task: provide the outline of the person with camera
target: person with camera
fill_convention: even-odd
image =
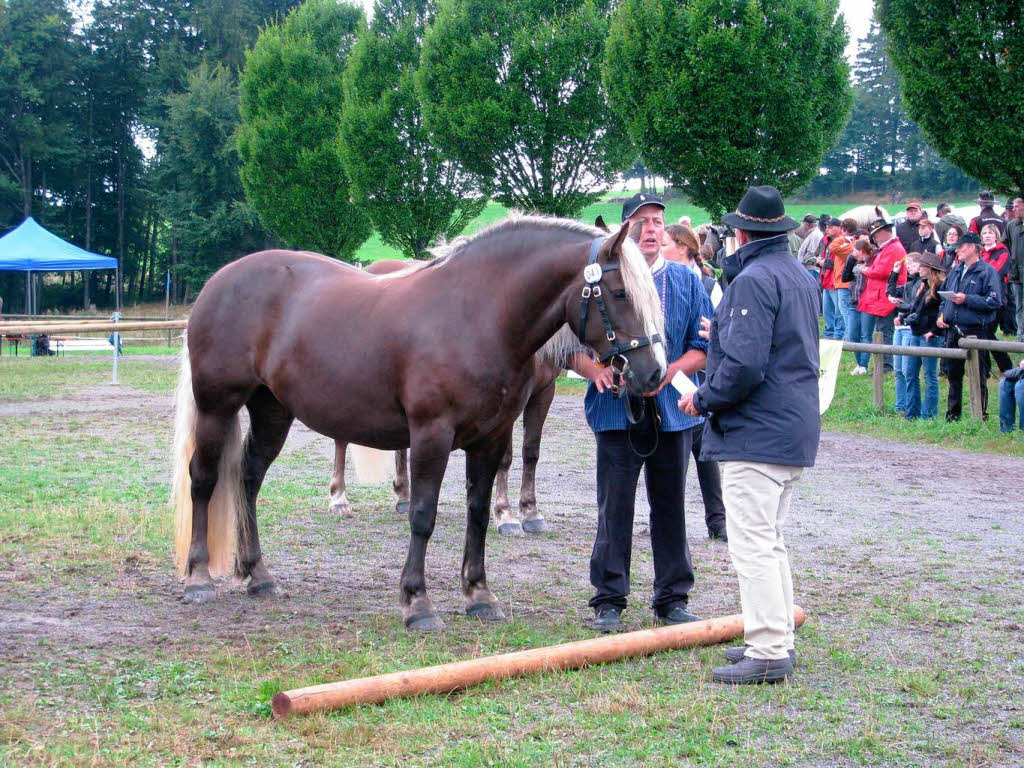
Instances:
[[[868,315],[864,336],[872,337],[875,330],[882,331],[884,344],[892,344],[895,330],[895,308],[888,298],[886,292],[891,273],[898,267],[897,286],[906,284],[906,252],[902,243],[893,233],[892,223],[883,218],[877,218],[869,226],[869,236],[878,248],[870,266],[856,266],[855,271],[863,272],[865,283],[858,302],[858,311]],[[885,354],[882,361],[886,372],[894,369],[893,357]]]
[[[664,238],[664,205],[659,197],[641,192],[623,203],[622,220],[649,264],[662,303],[668,371],[658,390],[643,398],[627,395],[618,398],[611,392],[612,373],[583,355],[577,355],[570,366],[591,382],[585,397],[585,415],[596,439],[598,523],[590,564],[590,580],[596,591],[589,602],[595,613],[593,628],[603,632],[619,631],[630,588],[630,571],[635,499],[640,472],[644,468],[650,515],[650,532],[655,572],[653,606],[659,624],[676,624],[698,620],[687,608],[694,577],[684,522],[685,483],[692,438],[691,429],[702,422],[702,418],[683,415],[675,406],[680,394],[670,383],[679,371],[690,376],[705,367],[707,343],[700,335],[700,319],[712,313],[711,303],[700,279],[685,265],[665,260],[662,254]]]
[[[722,219],[736,230],[740,246],[736,253],[739,270],[708,325],[707,378],[697,391],[682,396],[677,407],[689,416],[707,415],[702,458],[721,462],[729,548],[739,582],[746,645],[726,652],[729,665],[712,670],[715,682],[738,684],[776,682],[792,676],[795,656],[792,581],[783,530],[795,486],[805,467],[814,465],[820,434],[817,287],[789,252],[786,233],[798,224],[786,214],[780,193],[772,186],[750,187],[735,212]]]
[[[905,312],[904,323],[910,328],[910,336],[905,342],[908,346],[938,348],[944,345],[944,333],[937,325],[941,300],[938,294],[945,279],[946,270],[942,258],[934,253],[920,254],[918,265],[919,279],[912,284],[908,282],[900,309]],[[937,412],[939,391],[937,358],[908,355],[902,358],[906,396],[905,417],[910,420],[919,419],[935,419]],[[922,402],[920,374],[923,367],[925,384],[924,397]]]
[[[987,328],[993,321],[1000,304],[1001,292],[998,275],[992,267],[980,259],[982,244],[980,237],[973,232],[966,232],[957,243],[957,262],[951,269],[942,290],[947,294],[942,303],[937,326],[946,332],[946,348],[958,348],[959,339],[969,336],[985,338]],[[962,395],[965,360],[950,359],[946,370],[949,382],[946,421],[959,421],[962,413]],[[980,362],[980,379],[983,419],[987,419],[988,402],[987,379],[989,372],[989,354],[983,351],[979,354]]]

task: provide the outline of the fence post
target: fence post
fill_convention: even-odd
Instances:
[[[983,407],[980,356],[982,350],[974,349],[967,349],[967,372],[969,383],[969,399],[972,419],[981,420],[983,415]],[[968,339],[976,339],[976,336],[967,336]]]
[[[885,407],[884,396],[884,355],[880,353],[872,353],[872,363],[873,369],[872,374],[874,393],[874,408],[879,411],[884,411]],[[875,331],[873,335],[873,344],[884,344],[884,337],[881,331]]]

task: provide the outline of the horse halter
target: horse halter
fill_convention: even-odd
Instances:
[[[607,341],[611,344],[610,348],[600,359],[600,363],[608,363],[612,368],[615,375],[614,390],[618,390],[619,379],[624,376],[630,365],[624,353],[663,341],[658,333],[633,339],[626,343],[618,342],[616,334],[613,328],[600,284],[604,273],[620,269],[620,263],[597,264],[599,248],[606,238],[600,237],[592,240],[588,262],[583,272],[585,284],[582,290],[580,310],[580,323],[577,337],[584,346],[588,346],[585,336],[591,300],[595,301],[600,314]]]

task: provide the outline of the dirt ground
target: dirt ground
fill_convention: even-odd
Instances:
[[[970,704],[977,708],[973,738],[990,739],[1024,714],[1020,658],[1024,633],[1018,595],[1024,579],[1024,501],[1019,490],[1024,461],[827,433],[822,436],[817,465],[805,473],[796,494],[787,533],[798,599],[818,636],[841,635],[850,654],[896,665],[937,667],[969,659],[985,664],[984,675],[1017,694]],[[397,585],[407,543],[407,523],[397,516],[387,494],[349,486],[356,513],[348,520],[327,516],[327,488],[333,455],[331,442],[296,423],[282,455],[268,476],[267,490],[294,481],[322,503],[272,511],[262,533],[266,561],[286,593],[271,600],[250,599],[239,584],[225,583],[212,605],[185,605],[169,556],[128,555],[110,571],[87,563],[55,573],[52,552],[19,553],[14,545],[0,561],[0,659],[13,687],[32,687],[32,665],[45,658],[61,663],[152,653],[202,652],[211,648],[243,649],[253,636],[283,636],[293,630],[356,636],[352,625],[369,618],[398,623]],[[507,614],[534,623],[588,619],[588,562],[595,526],[594,442],[583,418],[580,397],[557,396],[546,426],[537,483],[539,507],[552,526],[551,534],[518,538],[489,535],[488,578]],[[75,396],[0,404],[0,421],[17,416],[87,417],[97,433],[123,431],[151,444],[151,461],[157,461],[170,440],[171,397],[96,386]],[[450,459],[437,526],[427,557],[428,588],[447,623],[464,622],[457,580],[464,532],[464,456],[458,451]],[[740,601],[725,545],[707,540],[696,473],[690,469],[686,491],[687,525],[697,576],[689,607],[704,617],[737,613]],[[625,618],[635,626],[648,625],[652,574],[646,499],[639,493],[634,531],[633,595]],[[811,684],[827,689],[842,684],[805,663],[799,673]],[[513,463],[511,497],[516,498],[520,461]],[[1020,747],[1019,724],[1010,741]],[[276,502],[263,500],[261,514]]]

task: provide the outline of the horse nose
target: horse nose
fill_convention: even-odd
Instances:
[[[648,378],[645,389],[644,391],[649,392],[655,390],[661,382],[662,378],[662,372],[659,366],[659,368],[653,371]]]

